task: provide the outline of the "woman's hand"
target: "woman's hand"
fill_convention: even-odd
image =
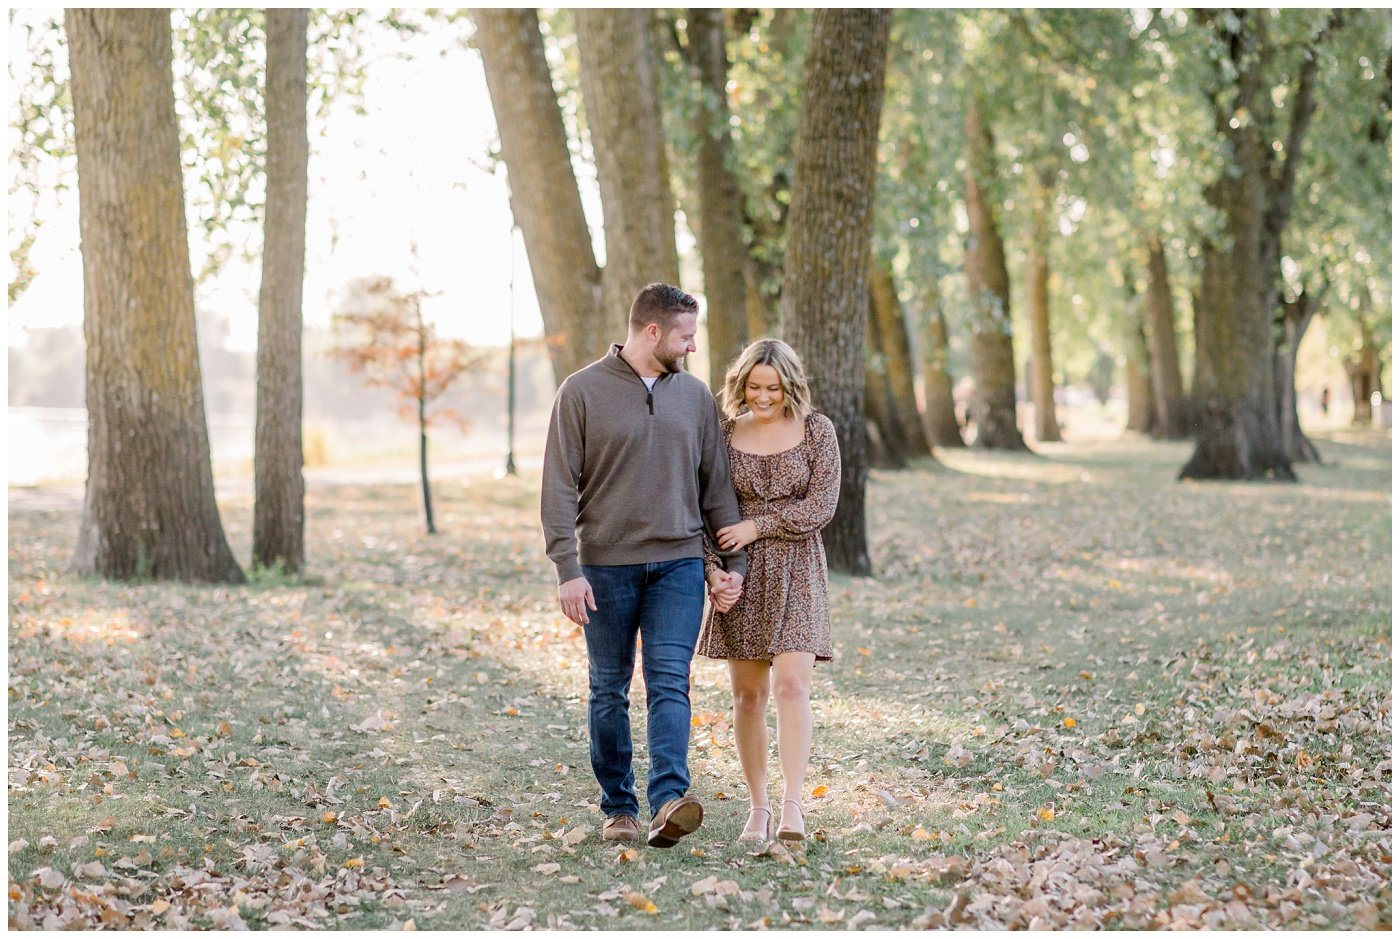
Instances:
[[[736,524],[719,529],[716,535],[717,543],[721,549],[729,551],[741,549],[757,540],[758,534],[756,524],[751,520],[744,520]]]

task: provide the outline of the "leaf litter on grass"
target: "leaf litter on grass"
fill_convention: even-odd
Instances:
[[[693,788],[707,804],[706,826],[671,852],[603,844],[587,755],[582,633],[556,613],[527,479],[443,487],[443,537],[420,536],[408,486],[310,491],[313,578],[230,588],[103,584],[60,576],[78,520],[70,513],[12,513],[10,563],[10,917],[14,927],[579,928],[1010,928],[1127,927],[1307,928],[1390,924],[1389,441],[1371,440],[1364,459],[1303,468],[1301,487],[1173,484],[1180,447],[1134,443],[1049,446],[1041,459],[949,453],[946,469],[873,474],[869,505],[876,579],[833,578],[836,661],[817,667],[813,699],[817,730],[806,798],[809,842],[747,850],[733,842],[747,809],[735,755],[724,664],[698,659],[694,673]],[[249,505],[225,506],[231,540],[247,549]],[[1372,564],[1338,556],[1341,545],[1371,544]],[[642,678],[637,678],[634,733],[644,741]]]

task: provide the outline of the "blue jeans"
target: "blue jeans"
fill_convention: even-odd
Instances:
[[[687,761],[690,732],[690,668],[699,633],[705,595],[703,562],[699,557],[644,564],[581,567],[593,590],[597,611],[589,611],[589,623],[584,628],[588,658],[590,691],[588,709],[591,766],[602,790],[600,805],[605,817],[639,814],[632,767],[633,748],[629,712],[629,691],[634,671],[637,637],[640,632],[648,714],[647,732],[650,761],[646,799],[653,814],[665,803],[686,794],[690,780]]]

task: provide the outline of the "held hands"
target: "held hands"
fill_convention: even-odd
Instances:
[[[559,585],[558,590],[559,605],[562,613],[570,620],[581,626],[589,622],[587,610],[597,610],[591,585],[586,578],[580,576]]]
[[[727,573],[720,570],[715,570],[707,578],[710,588],[710,599],[716,610],[722,613],[729,611],[739,599],[742,593],[743,576],[737,573]]]
[[[716,534],[717,543],[721,549],[728,551],[741,549],[757,540],[758,534],[756,524],[751,520],[744,520],[738,523],[719,529]]]

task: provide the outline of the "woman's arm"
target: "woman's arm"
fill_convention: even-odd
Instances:
[[[758,537],[771,537],[783,540],[801,540],[823,528],[833,518],[839,496],[841,477],[841,464],[839,446],[833,425],[825,415],[815,414],[810,418],[812,442],[809,448],[811,475],[806,494],[803,498],[752,520],[756,528]]]

